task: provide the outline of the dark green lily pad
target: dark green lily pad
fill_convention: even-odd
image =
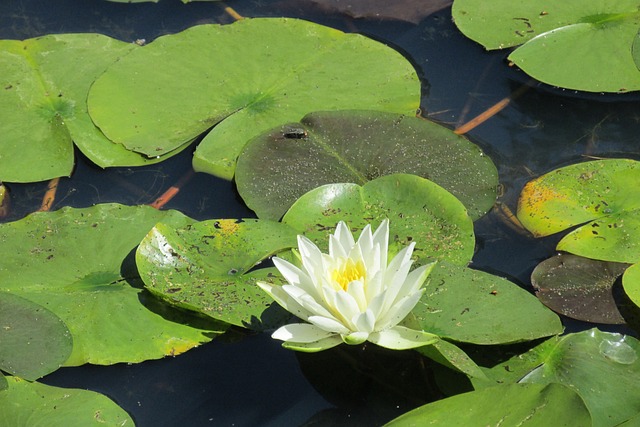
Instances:
[[[413,174],[429,179],[453,194],[466,206],[472,219],[478,219],[494,205],[498,180],[497,170],[492,161],[477,146],[446,128],[428,120],[385,112],[351,111],[316,112],[306,115],[300,122],[277,127],[250,141],[244,148],[238,160],[235,179],[240,194],[249,208],[253,209],[260,218],[278,220],[295,201],[305,193],[324,184],[337,183],[353,183],[361,185],[381,176],[397,173]]]
[[[287,319],[290,315],[279,308],[268,295],[255,284],[257,280],[272,282],[279,280],[280,275],[275,268],[265,268],[249,271],[258,263],[269,256],[297,245],[295,230],[283,224],[270,221],[247,219],[243,220],[212,220],[196,223],[183,228],[176,228],[166,224],[157,224],[142,241],[136,253],[136,262],[147,289],[172,304],[200,312],[216,319],[236,325],[260,329],[272,327]]]
[[[64,364],[71,353],[73,342],[69,330],[59,317],[43,307],[25,299],[5,292],[0,292],[0,369],[11,374],[33,381],[54,371]]]
[[[89,94],[88,103],[91,116],[106,136],[134,151],[151,157],[171,155],[186,142],[215,126],[197,148],[194,159],[194,169],[229,179],[233,176],[236,159],[246,142],[266,130],[283,123],[297,121],[310,111],[352,108],[367,108],[404,114],[415,114],[420,98],[420,82],[411,64],[397,52],[387,46],[357,34],[350,34],[302,20],[282,18],[256,18],[243,20],[227,25],[205,25],[193,27],[178,34],[163,36],[135,51],[110,67],[94,84]]]
[[[553,0],[526,1],[496,0],[489,2],[481,0],[455,0],[452,9],[453,16],[457,26],[466,36],[480,43],[487,49],[501,49],[521,45],[508,58],[534,78],[549,84],[566,88],[595,92],[621,92],[640,90],[640,73],[632,55],[632,47],[640,25],[640,13],[637,2],[633,0],[608,1],[604,0],[565,0],[560,2]]]
[[[111,427],[134,426],[134,422],[127,413],[106,396],[92,391],[54,387],[35,382],[31,383],[17,377],[8,377],[9,388],[0,393],[0,426],[35,426],[39,425],[55,427],[72,426],[107,426]]]
[[[608,324],[624,324],[625,320],[620,313],[612,292],[612,286],[619,276],[628,268],[629,264],[599,261],[568,254],[561,254],[542,262],[534,269],[531,279],[537,295],[541,302],[556,312],[572,318],[589,322]]]
[[[569,252],[584,257],[613,262],[634,263],[640,261],[640,174],[640,162],[627,159],[609,159],[580,163],[557,169],[527,183],[521,193],[518,205],[518,218],[524,226],[536,236],[544,236],[556,233],[578,225],[583,225],[564,237],[557,245],[558,250]]]
[[[96,128],[87,112],[86,98],[91,84],[110,64],[134,50],[137,45],[123,42],[98,34],[57,34],[22,41],[12,40],[0,40],[0,67],[3,71],[0,76],[0,133],[2,137],[0,141],[0,181],[19,182],[30,182],[70,175],[74,164],[72,139],[83,153],[99,166],[136,166],[155,162],[111,142]]]
[[[537,298],[510,281],[491,274],[443,262],[439,262],[430,274],[426,291],[412,312],[423,330],[454,341],[478,344],[505,344],[526,341],[561,333],[563,328],[558,316],[539,302]]]
[[[285,215],[282,221],[313,241],[323,250],[327,249],[328,235],[332,233],[340,220],[345,221],[356,235],[370,222],[375,227],[385,218],[389,219],[390,238],[389,250],[393,253],[415,241],[416,245],[414,255],[420,264],[436,259],[464,265],[470,261],[473,254],[475,240],[472,221],[463,205],[453,195],[434,183],[418,176],[405,174],[395,174],[381,177],[368,182],[362,186],[355,184],[328,184],[308,192],[295,202]]]
[[[541,426],[591,426],[591,418],[588,410],[579,395],[569,388],[559,384],[512,384],[503,386],[495,386],[454,396],[419,407],[389,422],[386,426],[390,427],[441,426],[520,426],[524,425]]]
[[[180,323],[192,320],[175,311],[155,307],[150,300],[145,307],[141,302],[151,298],[132,284],[140,285],[137,277],[123,269],[123,262],[157,221],[161,220],[183,225],[190,220],[176,211],[159,211],[147,206],[131,207],[115,204],[104,204],[82,209],[66,208],[53,212],[35,213],[21,220],[0,225],[0,290],[20,296],[43,306],[61,318],[70,330],[73,338],[73,352],[65,364],[71,366],[85,363],[108,364],[120,362],[137,362],[181,353],[211,339],[225,327],[208,323],[201,328]]]
[[[516,356],[485,371],[488,376],[498,383],[505,384],[518,382],[543,384],[560,383],[572,388],[581,396],[590,411],[594,426],[615,426],[640,413],[640,388],[636,385],[640,374],[640,361],[638,357],[640,342],[633,337],[591,329],[583,332],[551,338],[524,354]],[[474,385],[482,387],[484,383],[474,383]]]

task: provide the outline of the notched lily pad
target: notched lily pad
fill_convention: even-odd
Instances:
[[[421,299],[412,312],[423,330],[454,341],[485,345],[490,344],[505,344],[526,341],[561,333],[563,328],[558,316],[539,302],[535,297],[517,285],[503,278],[480,271],[440,261],[430,274],[426,290]]]
[[[244,148],[238,160],[235,179],[240,193],[248,207],[254,210],[260,218],[278,220],[295,201],[305,193],[324,184],[337,183],[353,183],[361,185],[379,177],[396,173],[414,174],[429,179],[453,194],[466,206],[472,219],[477,219],[489,210],[495,201],[498,182],[497,170],[490,158],[477,146],[446,128],[428,120],[385,112],[344,110],[346,111],[314,112],[307,115],[299,122],[277,127],[250,141]]]
[[[472,221],[462,203],[451,194],[436,184],[419,176],[404,174],[393,174],[384,176],[368,182],[362,186],[355,184],[328,184],[310,191],[298,199],[284,216],[282,221],[310,239],[323,250],[327,249],[328,235],[335,230],[336,225],[340,220],[345,221],[355,234],[369,223],[378,224],[385,218],[389,219],[390,236],[389,251],[395,252],[415,241],[416,245],[414,255],[420,264],[436,259],[442,259],[459,264],[466,265],[473,255],[475,240]]]
[[[122,362],[138,362],[182,353],[204,342],[208,342],[224,329],[224,325],[213,322],[201,322],[195,326],[188,326],[194,320],[175,310],[156,308],[152,301],[144,305],[140,302],[150,297],[137,287],[139,279],[123,267],[123,262],[158,220],[184,225],[191,220],[176,211],[159,211],[147,206],[130,207],[117,204],[103,204],[83,209],[66,208],[53,212],[43,212],[32,214],[21,220],[0,225],[0,290],[20,296],[43,306],[61,318],[70,330],[73,338],[73,350],[65,365],[79,365],[84,363],[107,364]]]
[[[99,166],[132,166],[148,164],[153,162],[110,141],[96,128],[88,114],[86,100],[90,85],[113,62],[125,56],[136,48],[135,44],[121,42],[100,34],[57,34],[22,41],[12,40],[0,40],[0,67],[3,71],[0,76],[0,152],[0,181],[17,182],[35,182],[61,176],[70,176],[74,163],[72,139],[83,153]]]
[[[511,426],[532,425],[542,426],[547,425],[564,426],[568,425],[591,426],[591,418],[588,410],[580,396],[568,387],[558,384],[541,385],[537,384],[510,384],[512,385],[496,386],[461,394],[421,406],[389,422],[386,427],[442,426],[494,426],[507,425]]]
[[[136,262],[147,289],[172,304],[202,313],[210,317],[239,326],[260,329],[272,327],[290,316],[256,285],[257,280],[272,282],[279,281],[280,276],[274,267],[251,270],[255,265],[276,252],[296,246],[296,232],[292,228],[277,222],[250,219],[242,220],[207,220],[182,228],[176,228],[160,222],[149,232],[136,251]]]
[[[129,415],[109,398],[99,393],[87,390],[63,388],[50,386],[35,382],[31,383],[17,377],[7,377],[9,388],[0,393],[0,425],[7,426],[32,425],[61,426],[134,426],[134,422]]]
[[[612,292],[612,286],[617,279],[627,268],[629,264],[599,261],[568,254],[561,254],[540,263],[534,270],[531,279],[537,295],[541,302],[556,312],[575,319],[589,322],[609,324],[624,324],[625,320],[620,313]]]
[[[521,383],[533,383],[544,384],[559,383],[574,389],[583,399],[591,414],[594,426],[615,426],[640,413],[640,389],[637,385],[637,380],[640,373],[640,360],[637,355],[640,350],[640,341],[630,336],[593,329],[583,332],[550,338],[524,354],[518,355],[489,369],[484,372],[498,384]],[[482,387],[484,383],[474,383],[474,385]]]
[[[233,176],[236,159],[246,142],[266,130],[283,123],[297,121],[310,111],[352,108],[365,108],[414,115],[420,101],[420,83],[414,68],[402,55],[385,45],[357,34],[347,34],[337,30],[302,20],[282,18],[252,18],[225,25],[206,25],[196,26],[177,34],[160,37],[112,65],[93,85],[88,98],[89,111],[94,121],[108,138],[148,157],[168,156],[185,143],[216,125],[198,146],[194,156],[194,169],[229,179]],[[163,70],[155,74],[149,70]]]
[[[497,0],[489,2],[482,0],[455,0],[452,11],[457,27],[468,37],[480,43],[487,49],[499,49],[522,45],[509,56],[510,60],[534,78],[549,84],[572,89],[595,92],[626,92],[640,89],[640,74],[632,53],[632,48],[640,23],[640,13],[636,0],[621,0],[613,2],[606,0],[565,0],[560,2],[553,0],[523,1]]]
[[[13,375],[33,381],[54,371],[64,364],[72,350],[72,338],[68,329],[61,319],[51,312],[40,305],[6,292],[0,292],[0,369]]]
[[[523,189],[519,199],[517,215],[522,224],[536,236],[544,236],[556,233],[578,225],[583,225],[564,237],[557,245],[557,249],[589,258],[614,262],[633,263],[640,261],[640,185],[640,162],[627,159],[609,159],[580,163],[557,169],[527,183]]]

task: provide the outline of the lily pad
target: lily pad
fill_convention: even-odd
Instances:
[[[542,262],[534,269],[531,279],[537,295],[541,302],[556,312],[575,319],[590,322],[606,324],[624,324],[625,320],[620,313],[612,292],[612,287],[617,278],[628,268],[628,264],[599,261],[568,254],[561,254]]]
[[[461,394],[419,407],[389,422],[386,426],[390,427],[415,426],[498,426],[502,425],[515,426],[525,425],[582,426],[591,426],[591,418],[588,410],[579,395],[569,388],[559,384],[512,384],[503,386],[497,386]]]
[[[454,341],[478,344],[503,344],[527,341],[560,333],[564,330],[558,316],[539,302],[535,297],[515,284],[503,278],[483,272],[443,262],[439,262],[430,274],[426,291],[412,312],[423,330]]]
[[[496,168],[491,160],[480,148],[448,129],[428,120],[384,112],[351,110],[347,111],[313,112],[305,116],[300,122],[277,127],[250,141],[244,148],[238,160],[235,179],[240,194],[249,208],[253,209],[260,218],[278,220],[295,201],[305,193],[324,184],[349,182],[361,185],[378,177],[395,173],[414,174],[431,180],[450,192],[466,206],[472,219],[478,219],[495,204],[498,175]]]
[[[296,231],[286,225],[270,221],[247,219],[243,220],[212,220],[196,223],[183,228],[177,228],[161,223],[156,225],[143,240],[136,253],[136,263],[148,290],[172,304],[200,312],[213,318],[239,326],[261,329],[278,325],[290,316],[256,285],[257,280],[273,282],[281,277],[275,268],[263,268],[250,271],[257,263],[279,251],[296,246]]]
[[[629,298],[635,305],[640,306],[640,263],[637,263],[628,268],[624,273],[622,282],[625,292]]]
[[[479,366],[461,349],[455,345],[447,341],[441,339],[434,344],[416,348],[415,350],[427,357],[449,368],[462,373],[468,376],[487,380],[486,376]]]
[[[549,84],[572,89],[596,92],[622,92],[640,89],[640,73],[632,55],[632,47],[640,25],[640,12],[634,0],[622,0],[614,2],[603,0],[584,1],[580,0],[567,0],[560,2],[552,0],[543,0],[534,2],[502,0],[488,2],[480,0],[455,0],[452,9],[453,16],[457,26],[466,36],[478,42],[488,49],[500,49],[521,45],[509,56],[510,60],[534,78]]]
[[[203,25],[190,28],[180,33],[161,37],[133,52],[110,67],[94,84],[89,94],[88,103],[91,116],[108,138],[148,157],[172,155],[176,149],[216,125],[197,148],[194,158],[194,169],[228,179],[233,176],[236,159],[246,142],[266,130],[283,123],[297,121],[310,111],[352,108],[367,108],[404,114],[415,114],[420,98],[420,82],[411,64],[397,52],[382,44],[357,34],[350,34],[302,20],[282,18],[255,18],[242,20],[228,25]]]
[[[518,355],[485,371],[488,376],[498,383],[505,384],[518,382],[543,384],[560,383],[572,388],[581,396],[590,411],[594,426],[614,426],[640,413],[640,389],[637,385],[637,379],[640,374],[640,361],[638,357],[640,342],[633,337],[591,329],[583,332],[551,338],[535,347],[525,354]]]
[[[475,240],[472,221],[462,203],[450,193],[431,181],[414,175],[402,174],[385,175],[368,182],[362,186],[355,184],[328,184],[310,191],[298,199],[284,216],[282,221],[310,239],[323,250],[327,249],[328,236],[335,228],[339,221],[345,221],[353,231],[363,229],[368,223],[380,223],[385,217],[389,219],[390,236],[389,251],[393,253],[415,241],[416,245],[414,254],[420,265],[435,259],[466,265],[472,259]]]
[[[201,328],[180,323],[192,320],[175,311],[154,307],[153,301],[138,288],[131,285],[136,283],[137,277],[123,268],[123,262],[156,222],[162,220],[184,225],[189,219],[175,211],[159,211],[146,206],[130,207],[114,204],[105,204],[83,209],[65,208],[58,211],[35,213],[21,220],[0,225],[0,290],[20,296],[43,306],[61,318],[70,330],[73,338],[73,352],[65,364],[71,366],[85,363],[108,364],[119,362],[137,362],[181,353],[204,342],[210,341],[224,326],[209,324]],[[140,302],[149,300],[146,307]]]
[[[0,180],[12,182],[30,182],[70,175],[74,164],[73,140],[83,153],[99,166],[136,166],[154,162],[111,142],[96,128],[87,112],[86,98],[91,84],[110,64],[135,50],[136,44],[122,42],[99,34],[57,34],[22,41],[12,40],[0,40],[0,67],[3,71],[0,77],[0,133],[2,137],[0,141]]]
[[[64,364],[72,350],[72,340],[71,335],[65,324],[54,314],[40,305],[11,294],[4,292],[0,292],[0,346],[0,369],[11,374],[33,381],[54,371]]]
[[[92,391],[54,387],[35,382],[31,383],[17,377],[8,377],[9,389],[0,393],[0,425],[7,426],[28,426],[44,425],[52,427],[83,426],[134,426],[133,420],[127,413],[106,396]]]
[[[518,205],[518,218],[524,226],[536,236],[544,236],[556,233],[578,225],[582,225],[564,237],[557,245],[557,249],[585,257],[601,260],[626,263],[634,263],[640,261],[640,188],[637,184],[640,180],[640,162],[627,159],[608,159],[575,164],[552,171],[526,184],[521,193]]]

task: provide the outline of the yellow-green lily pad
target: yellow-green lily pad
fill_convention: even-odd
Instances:
[[[177,34],[163,36],[133,52],[113,65],[93,84],[88,97],[89,110],[93,120],[109,139],[149,158],[170,156],[181,146],[214,126],[197,148],[193,163],[196,170],[231,179],[234,172],[236,159],[246,142],[266,130],[283,123],[298,121],[310,111],[365,108],[411,115],[415,113],[420,101],[420,82],[412,65],[399,53],[385,45],[358,34],[350,34],[302,20],[286,18],[252,18],[225,25],[206,25],[196,26]]]

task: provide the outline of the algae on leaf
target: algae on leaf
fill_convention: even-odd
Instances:
[[[236,159],[246,142],[263,131],[283,123],[298,121],[310,111],[365,108],[414,115],[420,100],[420,83],[413,67],[402,55],[387,46],[358,34],[347,34],[337,30],[302,20],[282,18],[252,18],[225,25],[204,25],[193,27],[177,34],[163,36],[137,50],[111,66],[92,86],[88,100],[91,117],[109,139],[150,158],[171,156],[182,145],[213,127],[197,148],[194,158],[194,169],[228,179],[233,177]]]

